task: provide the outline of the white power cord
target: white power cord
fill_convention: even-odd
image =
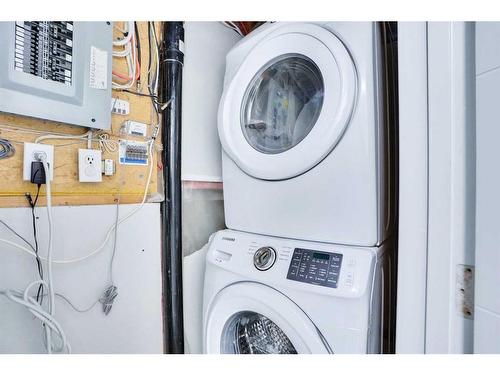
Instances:
[[[86,141],[88,144],[87,148],[91,148],[89,145],[93,142],[99,142],[99,148],[104,152],[113,153],[118,150],[118,141],[110,138],[109,134],[105,132],[99,132],[96,136],[96,138],[93,138],[94,131],[90,130],[85,133],[80,135],[45,134],[35,139],[35,143],[40,143],[45,140],[54,139],[62,139],[75,140]]]
[[[147,196],[149,186],[151,179],[154,166],[153,163],[153,156],[154,140],[152,139],[148,142],[150,167],[143,196],[140,205],[112,225],[110,227],[107,231],[103,242],[95,249],[88,254],[84,256],[76,258],[63,260],[51,260],[50,263],[59,264],[67,264],[76,263],[87,259],[102,251],[111,237],[111,235],[118,225],[119,225],[136,213],[144,206]],[[27,253],[35,257],[37,256],[33,251],[24,246],[8,240],[0,238],[0,242],[2,242]],[[48,261],[48,257],[46,258],[40,256],[41,260]]]
[[[48,236],[47,265],[47,282],[43,280],[36,280],[29,284],[22,293],[17,291],[9,290],[1,290],[0,293],[4,295],[12,301],[26,307],[32,313],[34,317],[40,320],[44,326],[45,331],[45,339],[47,351],[50,354],[54,352],[62,352],[65,350],[70,354],[71,348],[67,340],[64,332],[61,326],[55,318],[55,292],[53,284],[52,268],[53,258],[52,260],[53,250],[53,224],[52,215],[50,169],[44,154],[38,156],[39,161],[41,161],[45,172],[46,192],[46,202],[49,232]],[[48,312],[30,295],[31,287],[40,285],[44,285],[48,291]],[[59,345],[54,344],[52,338],[53,332],[60,340]]]

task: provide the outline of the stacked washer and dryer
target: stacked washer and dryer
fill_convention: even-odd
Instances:
[[[217,233],[212,239],[206,259],[203,311],[203,346],[206,353],[377,353],[388,350],[390,329],[392,258],[391,234],[394,218],[390,126],[387,110],[387,68],[385,62],[383,29],[379,23],[334,22],[330,23],[278,23],[263,25],[241,40],[228,54],[223,95],[219,110],[219,135],[223,150],[222,158],[226,225],[229,229]]]

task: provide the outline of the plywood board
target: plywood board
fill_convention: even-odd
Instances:
[[[118,153],[103,152],[103,158],[115,159],[117,170],[114,176],[103,176],[103,183],[79,183],[78,178],[78,149],[87,147],[86,141],[64,140],[48,140],[43,142],[55,145],[54,178],[52,186],[53,205],[81,205],[113,203],[119,197],[121,203],[135,203],[141,201],[145,188],[149,167],[122,165],[118,164]],[[23,149],[23,142],[33,142],[40,134],[30,133],[34,131],[52,133],[82,134],[86,132],[86,128],[4,113],[0,113],[0,137],[10,140],[16,149],[16,154],[11,158],[0,160],[0,207],[26,206],[25,192],[33,194],[37,187],[28,181],[22,181]],[[154,114],[150,98],[113,90],[112,97],[124,99],[130,102],[130,112],[129,116],[112,115],[112,127],[109,132],[112,139],[123,138],[142,141],[141,137],[126,136],[120,133],[120,125],[127,119],[149,124],[150,130]],[[142,82],[142,92],[146,93],[146,87],[148,64],[148,35],[147,22],[138,22],[142,62],[141,70]],[[163,197],[156,192],[163,191],[157,177],[162,177],[158,160],[158,152],[154,152],[154,168],[149,190],[149,196],[158,201]],[[126,71],[125,59],[113,58],[113,69],[122,72]],[[42,188],[40,204],[44,204],[44,188]],[[158,139],[154,150],[159,151],[161,147]],[[15,131],[7,129],[7,126],[24,129]],[[93,142],[93,148],[99,148],[98,143]],[[115,37],[121,32],[115,28]],[[116,25],[121,27],[123,23],[118,21]]]

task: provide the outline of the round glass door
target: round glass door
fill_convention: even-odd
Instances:
[[[253,178],[275,181],[297,177],[313,168],[325,158],[340,142],[353,114],[357,92],[357,76],[354,62],[344,44],[332,32],[320,26],[306,23],[278,24],[272,27],[274,31],[268,34],[249,51],[244,50],[245,58],[240,61],[234,58],[227,60],[233,66],[238,63],[237,69],[229,69],[231,76],[226,75],[226,83],[219,108],[218,121],[219,135],[224,152],[240,169]]]
[[[305,313],[292,301],[286,296],[272,288],[253,282],[241,282],[228,286],[216,294],[210,302],[207,309],[204,313],[204,353],[237,354],[281,353],[285,354],[326,353],[330,352],[323,337],[317,328]]]
[[[247,311],[243,311],[232,316],[226,325],[222,333],[221,348],[221,353],[248,354],[297,354],[297,351],[290,340],[278,325],[263,315],[255,312]]]
[[[314,126],[319,116],[323,104],[324,90],[323,78],[319,69],[313,61],[304,55],[296,54],[286,54],[273,59],[260,70],[255,76],[248,87],[244,97],[241,115],[241,125],[243,133],[248,143],[256,150],[266,154],[278,154],[293,148],[306,137]]]

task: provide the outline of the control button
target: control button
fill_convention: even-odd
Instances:
[[[348,287],[352,287],[354,284],[354,272],[350,271],[346,273],[344,284]]]
[[[350,266],[354,266],[356,265],[356,261],[355,258],[350,258],[348,261],[348,265]]]

